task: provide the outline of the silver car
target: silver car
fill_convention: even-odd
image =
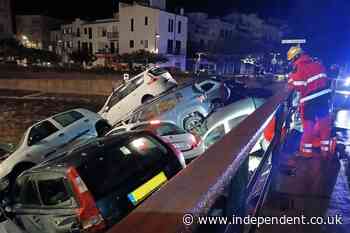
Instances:
[[[177,83],[170,74],[170,73],[163,69],[159,68],[151,68],[140,74],[126,81],[126,83],[122,85],[115,89],[111,95],[110,95],[102,109],[100,110],[99,114],[104,118],[112,125],[118,122],[130,112],[138,107],[142,104],[147,102],[166,91],[176,86]]]
[[[204,93],[193,84],[183,84],[183,85],[160,96],[149,103],[145,104],[129,114],[123,121],[128,123],[132,123],[155,120],[166,121],[172,122],[186,131],[190,132],[200,126],[205,118],[212,110],[212,106]]]
[[[201,138],[185,131],[177,126],[173,123],[169,121],[162,121],[154,120],[156,121],[141,122],[132,124],[128,124],[112,129],[106,136],[112,135],[128,131],[137,130],[148,130],[160,137],[165,141],[171,143],[174,147],[182,152],[186,161],[194,158],[202,154],[204,150],[203,144],[201,142]]]
[[[62,147],[77,139],[97,137],[102,135],[109,131],[111,127],[106,121],[97,114],[84,109],[76,109],[58,114],[44,120],[30,127],[24,134],[16,149],[0,165],[0,190],[7,188],[8,184],[16,178],[22,172],[47,159]]]
[[[207,149],[214,144],[220,140],[241,122],[251,114],[265,102],[265,99],[252,97],[248,97],[243,99],[229,105],[225,107],[218,109],[209,116],[204,122],[202,126],[200,134],[202,135],[202,143],[204,144],[204,148]]]

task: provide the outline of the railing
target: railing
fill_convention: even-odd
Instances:
[[[274,156],[278,151],[281,144],[281,128],[288,126],[290,112],[291,94],[283,89],[264,105],[246,119],[220,141],[207,150],[203,155],[198,158],[160,190],[154,194],[119,223],[110,229],[108,233],[126,232],[131,233],[167,233],[200,232],[199,225],[195,224],[188,226],[183,223],[184,214],[190,214],[195,217],[210,215],[213,208],[218,205],[218,201],[225,197],[223,207],[225,216],[245,216],[247,212],[247,204],[251,198],[252,191],[256,189],[255,184],[260,181],[262,171],[266,171],[266,167],[272,166],[270,174],[263,182],[262,191],[258,192],[258,199],[253,208],[253,214],[258,215],[270,187],[276,156]],[[264,130],[274,116],[276,120],[275,135],[254,174],[249,179],[248,172],[248,160],[252,149],[260,139]],[[215,228],[215,232],[243,232],[243,225],[225,225]],[[253,233],[256,227],[252,225],[248,230]]]

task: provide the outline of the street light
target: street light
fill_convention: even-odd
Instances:
[[[206,55],[205,54],[204,52],[197,52],[196,54],[198,57],[197,62],[196,60],[195,73],[198,73],[199,68],[202,56],[202,55]]]
[[[157,43],[158,39],[159,41],[160,36],[157,32],[155,35],[155,50],[154,48],[155,53],[158,53],[159,51]]]

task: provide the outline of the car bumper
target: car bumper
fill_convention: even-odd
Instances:
[[[182,152],[186,161],[187,160],[193,159],[203,154],[205,150],[203,144],[201,144],[201,145],[189,151]]]

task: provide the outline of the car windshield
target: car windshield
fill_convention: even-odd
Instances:
[[[167,70],[160,68],[156,68],[152,69],[148,72],[154,76],[159,76],[163,74],[168,72]]]
[[[77,121],[83,118],[85,116],[80,113],[76,111],[72,111],[70,112],[64,113],[54,117],[52,118],[62,126],[65,127],[72,124]]]

